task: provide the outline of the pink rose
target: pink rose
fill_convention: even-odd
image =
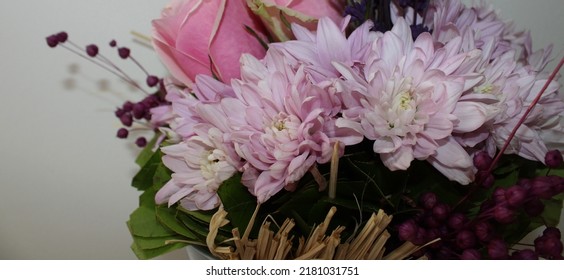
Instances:
[[[288,23],[297,23],[313,31],[317,26],[317,20],[323,17],[330,17],[335,23],[339,24],[343,18],[342,14],[344,10],[345,0],[247,0],[247,3],[253,12],[259,16],[273,37],[279,41],[285,41],[293,38],[292,31],[287,27]]]
[[[201,74],[212,75],[212,69],[219,79],[227,83],[233,78],[238,78],[240,74],[239,59],[242,53],[248,53],[259,58],[264,56],[265,50],[259,41],[245,29],[245,25],[251,28],[264,39],[264,28],[260,21],[248,8],[243,0],[173,0],[162,12],[161,18],[153,21],[153,43],[157,53],[174,78],[191,88],[196,75]]]

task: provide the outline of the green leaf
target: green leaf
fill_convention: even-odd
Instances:
[[[143,249],[139,247],[136,243],[131,244],[131,248],[134,253],[137,257],[138,258],[144,260],[151,259],[164,254],[181,248],[187,245],[188,244],[182,243],[174,243],[153,249]]]
[[[141,167],[143,167],[152,156],[154,153],[153,149],[156,143],[156,142],[160,135],[160,133],[157,133],[143,149],[139,154],[136,159],[135,162]]]
[[[194,211],[188,210],[180,206],[178,206],[178,210],[186,214],[191,216],[196,219],[202,222],[207,223],[209,224],[213,215],[214,215],[217,210],[217,209],[206,211],[201,210],[197,211]]]
[[[163,186],[170,180],[171,180],[171,176],[172,172],[162,163],[157,166],[157,167],[153,176],[153,186],[157,189],[159,189]]]
[[[171,230],[178,234],[182,235],[190,240],[199,240],[199,238],[192,232],[188,230],[182,222],[178,219],[177,214],[177,210],[169,208],[165,206],[161,206],[156,208],[156,214],[157,220],[166,227]]]
[[[147,237],[159,237],[172,236],[176,234],[175,232],[165,227],[157,221],[156,217],[156,213],[155,209],[150,207],[140,206],[130,216],[128,223],[130,230],[131,234],[136,236]]]
[[[162,165],[162,154],[159,150],[152,154],[149,160],[145,162],[145,163],[141,169],[133,178],[132,182],[132,186],[140,190],[145,190],[151,187],[154,183],[153,179],[156,173],[158,168]],[[164,171],[160,171],[159,176],[165,176],[161,173]]]
[[[149,237],[133,236],[134,238],[134,242],[140,250],[141,249],[145,250],[150,249],[155,249],[169,245],[165,242],[172,240],[181,240],[184,238],[183,237],[179,235],[174,235],[176,236],[156,237]]]
[[[241,174],[237,174],[222,183],[217,192],[225,209],[228,214],[228,218],[234,227],[238,228],[240,232],[244,232],[256,208],[257,204],[256,199],[247,189],[241,182]]]
[[[196,235],[196,240],[200,240],[205,241],[206,238],[209,232],[209,224],[202,223],[194,219],[187,215],[180,215],[182,216],[178,216],[179,220],[183,223],[185,227],[189,229],[192,233]]]

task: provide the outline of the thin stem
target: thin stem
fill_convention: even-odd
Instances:
[[[94,59],[90,57],[83,54],[84,50],[80,47],[71,41],[67,41],[74,49],[64,44],[60,44],[60,46],[73,53],[79,56],[100,67],[116,76],[132,86],[140,90],[148,95],[150,94],[136,83],[126,74],[110,62],[108,63],[107,59],[103,60],[98,58],[99,59]],[[98,54],[99,56],[102,54]]]

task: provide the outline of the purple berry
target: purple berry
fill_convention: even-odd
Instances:
[[[494,239],[489,242],[487,246],[487,250],[488,254],[491,259],[507,259],[508,257],[508,248],[504,241],[500,239]]]
[[[524,210],[526,214],[532,217],[534,217],[538,216],[543,213],[545,205],[538,199],[534,199],[524,204]]]
[[[477,238],[481,241],[486,242],[492,239],[494,232],[492,225],[490,223],[483,221],[479,222],[474,225],[474,232]]]
[[[501,204],[505,202],[506,200],[506,194],[505,196],[506,189],[502,188],[496,188],[493,193],[492,196],[492,197],[497,204]]]
[[[91,57],[95,57],[98,53],[99,49],[98,48],[95,44],[91,44],[87,46],[86,45],[86,50],[87,54]]]
[[[132,109],[133,115],[133,117],[136,119],[140,119],[144,117],[146,108],[143,103],[140,102],[133,105],[133,111]]]
[[[545,163],[547,167],[552,168],[556,168],[560,166],[563,162],[563,157],[560,151],[558,150],[552,150],[548,152],[547,152],[545,156]]]
[[[157,85],[159,82],[159,81],[158,77],[151,75],[149,75],[146,80],[146,82],[149,87],[153,87]]]
[[[120,121],[121,121],[123,125],[128,127],[132,125],[133,121],[131,114],[125,114],[120,117]]]
[[[122,48],[118,48],[118,52],[119,56],[123,59],[127,59],[130,55],[130,49],[125,47],[120,47]]]
[[[505,192],[505,198],[508,204],[513,207],[518,207],[522,205],[525,201],[527,197],[527,191],[525,188],[518,185],[516,185],[509,187]]]
[[[497,205],[494,209],[494,217],[497,222],[504,224],[508,224],[510,223],[514,220],[515,216],[515,211],[510,209],[509,208],[502,205]]]
[[[147,141],[145,137],[140,137],[135,141],[137,142],[135,142],[138,147],[145,147],[147,145]]]
[[[60,32],[56,34],[57,39],[59,43],[63,43],[67,41],[68,37],[68,34],[67,33],[63,31],[64,32]]]
[[[455,230],[459,230],[463,228],[467,222],[469,220],[468,219],[464,214],[460,213],[456,212],[458,213],[453,213],[448,219],[447,223],[449,227]]]
[[[126,113],[123,109],[119,108],[117,110],[116,108],[115,115],[115,116],[119,118],[125,114]]]
[[[553,188],[554,182],[548,177],[537,177],[532,180],[531,185],[530,194],[538,197],[542,199],[548,199],[552,197],[553,195]]]
[[[459,248],[463,250],[473,248],[476,244],[476,236],[471,231],[467,230],[461,230],[456,236],[456,244]]]
[[[563,249],[563,245],[561,240],[552,236],[547,236],[543,235],[535,239],[534,244],[535,248],[535,252],[544,257],[550,257],[555,258],[561,256]]]
[[[438,199],[435,193],[429,192],[425,192],[427,193],[422,194],[419,198],[420,205],[425,209],[432,209],[437,203]]]
[[[443,203],[439,203],[432,208],[432,213],[435,219],[439,220],[437,221],[442,221],[446,219],[449,215],[450,211],[450,207],[447,204]]]
[[[462,260],[479,260],[481,259],[481,255],[478,250],[474,249],[467,249],[462,252],[461,257]]]
[[[124,128],[120,128],[117,132],[117,137],[123,139],[127,138],[128,134],[128,130]]]
[[[133,108],[134,104],[132,102],[128,101],[127,101],[123,104],[123,109],[125,112],[129,112],[133,110]]]
[[[511,259],[518,260],[537,260],[538,258],[538,256],[536,252],[530,249],[523,249],[525,250],[520,250],[513,252],[512,256],[511,254]]]
[[[116,47],[117,45],[117,44],[116,40],[112,40],[109,42],[109,46],[112,47]]]
[[[398,229],[398,233],[399,237],[402,241],[411,241],[415,239],[419,230],[419,228],[415,222],[414,220],[408,220],[399,225]]]
[[[488,170],[493,160],[491,156],[485,151],[481,151],[481,152],[476,153],[473,158],[473,163],[476,168],[481,171],[483,171]]]
[[[543,232],[543,236],[547,236],[552,237],[557,239],[561,239],[561,233],[559,229],[555,227],[547,227]]]
[[[57,35],[51,35],[47,37],[46,36],[46,41],[48,46],[52,48],[56,47],[57,46],[59,42],[57,38]]]
[[[426,215],[423,219],[424,225],[428,228],[437,228],[441,226],[441,223],[431,215]]]

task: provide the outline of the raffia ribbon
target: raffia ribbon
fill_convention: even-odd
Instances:
[[[386,229],[393,217],[388,215],[382,210],[372,214],[370,218],[361,230],[352,240],[341,243],[341,234],[346,227],[339,226],[327,236],[327,229],[329,224],[337,209],[333,206],[329,211],[325,219],[321,224],[317,225],[307,238],[302,237],[298,238],[298,249],[293,250],[293,240],[294,236],[290,236],[290,231],[296,225],[292,219],[286,219],[282,225],[276,233],[270,230],[271,223],[267,221],[263,222],[259,231],[257,239],[248,239],[250,228],[246,230],[244,236],[240,236],[238,229],[232,231],[235,247],[215,245],[215,241],[219,228],[228,223],[226,211],[221,207],[211,219],[207,243],[208,248],[212,254],[221,259],[233,259],[248,260],[252,259],[273,260],[291,259],[302,260],[313,259],[338,260],[372,260],[381,259],[392,260],[408,258],[422,247],[436,241],[436,240],[422,246],[415,245],[407,241],[390,253],[386,254],[384,246],[391,235]],[[249,224],[253,224],[258,210],[258,206]]]

